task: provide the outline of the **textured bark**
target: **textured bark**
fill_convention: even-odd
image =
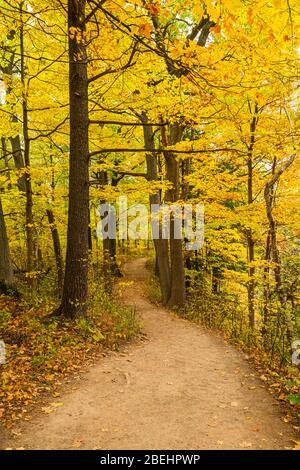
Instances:
[[[64,266],[59,235],[55,220],[54,214],[51,209],[47,209],[47,215],[51,231],[52,236],[53,246],[55,256],[57,273],[57,288],[59,296],[60,297],[62,293],[63,286],[64,272]]]
[[[11,146],[13,159],[15,166],[17,170],[23,169],[25,166],[24,160],[22,152],[22,148],[20,134],[9,138]],[[7,78],[7,93],[9,96],[12,91],[12,79],[13,75],[18,74],[17,59],[14,52],[12,52],[7,66],[3,70]],[[18,186],[20,191],[26,193],[26,181],[25,174],[22,174],[18,179]],[[15,112],[14,106],[15,105],[11,104],[10,109],[12,116],[12,123],[18,123],[18,118]],[[13,39],[15,36],[13,33]]]
[[[12,151],[15,168],[18,170],[20,170],[24,169],[25,165],[25,164],[22,152],[21,142],[20,135],[16,135],[16,136],[10,138],[11,147]],[[21,192],[25,193],[26,191],[26,178],[25,173],[18,178],[18,187]],[[18,121],[15,115],[14,117],[13,115],[12,122],[16,122]]]
[[[34,226],[33,207],[33,203],[32,184],[30,170],[30,141],[28,131],[28,110],[27,101],[26,78],[25,58],[24,39],[25,38],[24,25],[21,12],[20,44],[21,62],[21,80],[23,89],[22,96],[23,127],[24,153],[24,161],[26,169],[25,176],[26,214],[26,231],[27,253],[27,270],[30,274],[36,270]],[[32,287],[34,283],[34,278],[29,276],[29,282]],[[22,2],[19,7],[22,9]]]
[[[69,88],[70,110],[70,153],[69,176],[69,203],[66,262],[64,284],[61,304],[56,313],[71,318],[87,315],[88,285],[88,259],[89,195],[88,132],[88,86],[86,46],[82,34],[78,35],[75,31],[85,32],[85,14],[86,0],[68,0],[69,62]]]
[[[0,199],[0,289],[4,291],[7,288],[14,287],[14,280],[12,264],[10,254],[9,244],[8,240],[6,227],[1,198]]]

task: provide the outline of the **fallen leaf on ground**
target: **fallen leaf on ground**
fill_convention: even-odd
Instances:
[[[53,412],[54,411],[53,408],[49,407],[42,407],[41,409],[44,413],[49,414]]]
[[[252,443],[251,442],[247,442],[245,441],[239,444],[239,446],[243,448],[248,448],[252,447]]]

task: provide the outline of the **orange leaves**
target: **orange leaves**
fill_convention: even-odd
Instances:
[[[149,38],[150,37],[153,30],[152,25],[151,27],[150,23],[144,23],[140,25],[138,29],[138,34]]]
[[[218,23],[217,25],[211,28],[211,32],[215,33],[216,34],[220,34],[221,32],[221,27]]]
[[[158,3],[156,2],[151,1],[146,5],[146,9],[147,9],[150,15],[155,17],[159,14],[160,10],[160,7]]]
[[[249,8],[247,14],[247,20],[248,24],[252,25],[254,21],[253,16],[253,12],[252,8]]]

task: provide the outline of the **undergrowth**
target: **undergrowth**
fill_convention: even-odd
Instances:
[[[3,424],[8,427],[16,420],[28,413],[28,407],[44,392],[52,390],[66,375],[80,370],[83,364],[92,360],[107,349],[116,349],[125,341],[132,339],[138,333],[138,325],[133,309],[119,305],[112,297],[103,291],[101,279],[93,279],[90,289],[89,317],[72,321],[51,316],[54,306],[54,301],[44,288],[31,295],[23,295],[22,300],[15,300],[5,296],[0,296],[0,340],[5,341],[6,351],[6,363],[0,366],[0,417]]]

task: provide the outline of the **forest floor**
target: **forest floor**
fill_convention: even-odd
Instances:
[[[118,353],[112,352],[92,367],[70,386],[66,384],[59,399],[60,405],[50,415],[37,410],[31,420],[7,432],[0,447],[18,449],[149,449],[278,449],[293,448],[295,436],[291,425],[284,422],[280,404],[267,391],[265,385],[242,353],[219,336],[150,303],[145,294],[144,282],[148,276],[145,259],[137,259],[126,264],[125,269],[126,278],[121,282],[125,301],[134,306],[142,321],[144,334],[137,340],[129,344]]]

